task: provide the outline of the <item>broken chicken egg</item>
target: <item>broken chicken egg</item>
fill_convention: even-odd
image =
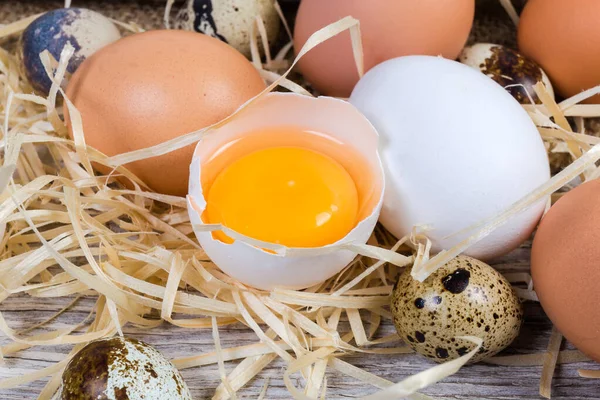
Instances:
[[[214,263],[227,274],[245,284],[264,290],[276,288],[301,289],[322,282],[342,270],[364,249],[378,219],[384,190],[383,170],[378,153],[378,134],[367,119],[348,102],[328,97],[315,98],[291,93],[269,93],[246,107],[225,124],[210,131],[197,145],[190,168],[188,210],[198,241]]]

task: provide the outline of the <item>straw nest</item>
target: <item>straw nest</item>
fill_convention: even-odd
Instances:
[[[400,398],[429,399],[417,391],[457,371],[477,350],[482,341],[471,337],[476,346],[472,352],[456,360],[436,366],[395,384],[345,362],[340,356],[351,353],[399,354],[411,352],[407,346],[389,347],[399,339],[394,335],[372,339],[381,323],[392,318],[386,305],[399,268],[378,260],[360,257],[334,278],[303,291],[275,290],[270,293],[248,288],[222,273],[206,256],[195,240],[187,214],[185,199],[149,192],[123,164],[174,150],[195,142],[207,132],[205,128],[151,148],[109,158],[86,145],[79,114],[60,89],[73,48],[65,48],[60,60],[54,60],[46,53],[41,55],[54,83],[48,99],[34,95],[20,71],[9,39],[25,29],[31,17],[0,28],[0,37],[4,39],[0,52],[0,117],[2,133],[2,165],[0,169],[0,220],[8,224],[0,246],[0,302],[17,295],[47,298],[93,296],[97,299],[88,317],[75,326],[35,333],[36,327],[51,327],[53,318],[19,332],[10,328],[0,312],[0,330],[13,341],[0,349],[3,357],[30,347],[69,344],[74,348],[61,362],[33,373],[0,381],[0,390],[51,376],[39,399],[50,399],[59,387],[61,373],[71,356],[88,341],[121,333],[126,324],[152,329],[164,321],[179,327],[212,330],[216,351],[173,360],[178,369],[217,363],[222,381],[213,398],[235,398],[235,393],[277,357],[288,365],[282,377],[291,396],[297,399],[324,398],[327,392],[325,373],[330,368],[380,389],[371,399]],[[540,83],[535,89],[543,105],[526,107],[547,145],[571,161],[559,174],[502,213],[471,228],[472,235],[458,246],[429,258],[427,237],[417,234],[397,240],[378,226],[369,243],[413,256],[413,275],[422,279],[525,208],[548,195],[564,189],[571,181],[593,179],[599,177],[600,139],[585,133],[582,117],[600,117],[600,106],[577,104],[600,91],[599,86],[557,104]],[[507,365],[544,364],[540,392],[547,397],[555,364],[586,358],[576,352],[559,352],[562,336],[554,331],[546,354],[492,358],[489,362]],[[254,63],[270,85],[267,92],[279,86],[310,96],[302,86],[285,78],[293,65],[286,58],[290,45],[273,58],[266,50],[266,62],[261,62],[257,43],[253,44]],[[362,57],[357,21],[348,17],[314,34],[300,54],[346,29],[352,30],[358,65]],[[219,327],[242,322],[256,334],[256,344],[224,349],[220,346]],[[528,285],[517,290],[521,298],[536,301],[529,274],[514,274],[508,278]],[[62,117],[67,106],[76,137],[70,141]],[[92,161],[112,168],[114,172],[104,177],[93,173]],[[124,189],[115,178],[120,175],[130,178],[135,189]],[[129,33],[142,30],[134,23],[119,23]],[[239,360],[237,366],[226,375],[224,361]],[[350,323],[349,331],[339,327],[343,313]],[[412,255],[404,245],[410,240],[417,249]],[[294,376],[302,376],[304,388],[296,387]],[[580,130],[574,131],[566,117],[571,117]],[[593,371],[581,371],[581,376],[598,377]],[[509,1],[502,1],[509,11],[517,19]],[[67,313],[73,303],[60,312]]]

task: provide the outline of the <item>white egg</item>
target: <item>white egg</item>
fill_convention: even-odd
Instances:
[[[232,277],[245,284],[261,289],[270,290],[277,287],[295,289],[305,288],[324,281],[339,272],[357,256],[355,245],[364,245],[370,237],[378,219],[383,197],[384,185],[383,169],[378,153],[378,135],[368,120],[349,103],[338,99],[322,97],[316,98],[289,93],[270,93],[249,106],[226,124],[205,136],[197,145],[190,169],[190,179],[188,201],[188,211],[198,240],[205,252],[218,267]],[[203,164],[217,152],[242,137],[246,137],[274,127],[291,127],[324,134],[341,143],[349,144],[364,159],[367,179],[363,179],[361,184],[366,186],[363,192],[369,194],[362,199],[364,217],[345,237],[333,244],[317,248],[286,248],[252,240],[226,229],[225,233],[236,240],[230,245],[212,237],[214,227],[205,223],[201,216],[207,206],[201,182]],[[338,155],[326,154],[342,164],[352,162],[352,159],[340,160]],[[279,135],[280,145],[286,145],[286,135]],[[262,248],[278,249],[277,253],[266,251]]]
[[[541,138],[532,120],[516,100],[500,86],[479,72],[463,64],[438,57],[422,56],[409,56],[386,61],[369,71],[359,82],[349,99],[373,124],[381,136],[380,152],[386,173],[386,189],[381,217],[384,226],[398,237],[408,234],[414,226],[421,226],[432,241],[434,251],[449,249],[473,233],[466,229],[499,213],[549,179],[550,175],[547,155]],[[464,253],[470,256],[486,260],[509,252],[529,237],[541,217],[546,201],[541,201],[515,217]]]
[[[178,14],[175,23],[177,29],[191,30],[203,33],[219,39],[229,44],[245,55],[250,57],[250,43],[253,26],[255,34],[259,37],[255,17],[260,16],[263,21],[269,44],[273,44],[277,37],[280,27],[280,18],[275,7],[275,0],[188,0]]]

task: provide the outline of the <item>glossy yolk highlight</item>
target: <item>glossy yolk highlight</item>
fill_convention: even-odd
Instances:
[[[220,223],[235,231],[253,238],[290,247],[318,247],[333,243],[342,238],[356,225],[359,204],[356,186],[351,176],[339,163],[324,154],[299,147],[276,147],[256,151],[235,161],[218,174],[208,192],[206,212],[207,223]],[[232,243],[232,239],[218,230],[214,236],[223,242]]]

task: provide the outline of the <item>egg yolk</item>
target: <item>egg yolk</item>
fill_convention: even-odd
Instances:
[[[342,165],[322,153],[298,147],[275,147],[256,151],[233,162],[219,173],[208,191],[206,217],[208,223],[220,223],[233,230],[252,238],[289,247],[317,247],[333,243],[342,238],[356,225],[359,204],[357,189],[353,179]],[[226,243],[233,243],[232,239],[218,230],[214,237]]]

